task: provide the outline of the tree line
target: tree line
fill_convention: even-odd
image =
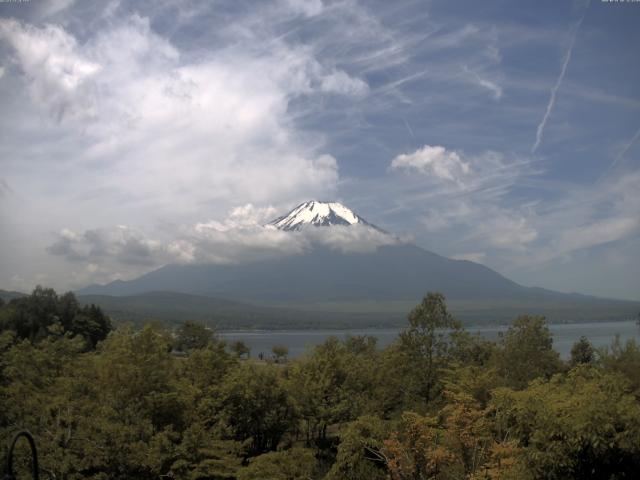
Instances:
[[[227,345],[202,325],[186,322],[176,332],[153,323],[141,329],[123,326],[113,330],[107,316],[96,306],[79,306],[72,294],[57,295],[51,290],[39,288],[32,295],[0,306],[0,436],[8,441],[13,432],[27,427],[34,435],[40,448],[43,478],[70,479],[187,479],[288,480],[301,479],[356,480],[635,478],[640,469],[640,349],[634,341],[597,350],[584,338],[574,344],[569,361],[563,361],[553,348],[553,338],[543,317],[520,316],[495,343],[469,333],[449,314],[443,295],[429,294],[408,314],[408,324],[392,345],[380,350],[373,336],[333,337],[294,360],[278,362],[254,360],[241,345]]]

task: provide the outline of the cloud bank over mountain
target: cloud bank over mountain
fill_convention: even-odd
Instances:
[[[179,227],[174,235],[163,240],[151,238],[141,231],[123,225],[80,232],[64,229],[55,234],[55,241],[48,246],[48,252],[78,266],[74,281],[79,287],[94,281],[104,282],[120,279],[129,279],[165,264],[233,264],[307,253],[318,247],[322,247],[342,253],[371,253],[381,246],[405,243],[412,239],[390,234],[366,224],[338,225],[289,231],[279,229],[266,222],[273,219],[274,207],[256,208],[251,203],[231,210],[226,218]]]

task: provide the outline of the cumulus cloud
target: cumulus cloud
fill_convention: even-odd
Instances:
[[[412,153],[399,155],[394,158],[391,163],[391,168],[399,170],[414,170],[426,175],[432,175],[440,179],[456,183],[461,183],[471,172],[471,168],[469,163],[463,160],[459,153],[448,150],[444,147],[426,145]]]
[[[415,189],[417,183],[427,178],[432,180],[429,191],[418,197],[413,206],[421,209],[421,223],[436,248],[450,248],[450,254],[456,258],[465,258],[466,252],[481,249],[486,255],[481,259],[491,265],[507,269],[520,268],[534,268],[559,258],[568,258],[579,251],[633,238],[640,230],[640,195],[637,188],[640,177],[640,171],[626,171],[592,186],[580,186],[568,183],[557,189],[557,198],[513,201],[513,189],[522,186],[526,189],[536,189],[545,182],[536,181],[536,177],[545,173],[528,159],[506,158],[495,151],[471,155],[457,151],[459,159],[469,164],[472,175],[459,176],[457,182],[451,182],[448,175],[405,178],[409,188]],[[442,237],[449,238],[446,245],[438,243]],[[472,255],[468,258],[478,262],[480,258]]]
[[[298,231],[283,231],[269,225],[244,225],[232,228],[226,228],[230,221],[202,223],[182,230],[180,238],[169,245],[168,250],[176,254],[176,260],[188,263],[237,263],[281,256],[302,254],[320,246],[344,253],[364,253],[374,251],[381,246],[399,243],[404,240],[397,237],[364,225],[321,227],[312,227]]]
[[[0,19],[0,37],[7,41],[14,49],[16,63],[19,64],[26,77],[33,100],[46,106],[56,118],[60,119],[66,114],[73,115],[90,108],[87,98],[81,90],[86,86],[88,80],[100,70],[100,65],[88,59],[80,52],[76,39],[59,26],[47,25],[41,28],[23,24],[13,19]]]
[[[200,232],[210,230],[225,232],[233,229],[244,228],[260,227],[276,216],[277,211],[274,207],[270,205],[266,207],[257,207],[250,203],[233,208],[225,219],[221,221],[217,220],[209,220],[208,222],[198,223],[194,226],[195,231]]]
[[[102,172],[89,183],[93,189],[129,198],[143,198],[145,206],[153,206],[169,215],[198,210],[202,204],[217,201],[230,202],[242,199],[257,202],[282,202],[302,195],[325,196],[334,190],[339,177],[337,159],[314,149],[322,142],[297,131],[288,116],[289,103],[301,96],[331,94],[358,97],[368,92],[367,83],[332,65],[322,65],[310,48],[291,46],[281,40],[274,40],[267,52],[254,48],[261,40],[243,33],[236,40],[214,51],[186,59],[177,47],[153,31],[148,18],[134,14],[99,31],[82,43],[60,26],[48,25],[38,27],[13,20],[0,20],[0,35],[13,47],[15,63],[29,86],[30,98],[34,106],[50,113],[55,120],[62,122],[57,133],[76,149],[59,153],[67,165],[78,168],[65,181],[78,181],[68,190],[87,189],[86,177],[81,174],[90,166]]]
[[[322,76],[320,83],[322,92],[334,93],[357,96],[363,96],[369,91],[367,83],[360,79],[349,76],[346,72],[339,70],[334,70],[329,73]]]
[[[165,254],[165,250],[160,242],[148,238],[140,232],[127,226],[118,226],[113,228],[95,229],[79,233],[68,229],[64,229],[57,233],[55,242],[49,246],[48,252],[53,255],[61,256],[72,262],[86,262],[95,263],[107,260],[112,260],[125,265],[129,264],[137,266],[152,266],[168,258]]]
[[[487,252],[513,253],[526,251],[539,237],[536,215],[529,208],[518,205],[505,205],[504,200],[520,182],[527,181],[541,172],[526,158],[505,155],[494,151],[470,154],[459,150],[449,150],[444,147],[432,147],[428,145],[411,154],[397,156],[392,163],[392,169],[401,169],[420,172],[421,175],[402,176],[401,180],[409,191],[424,190],[421,195],[413,195],[414,207],[421,212],[420,222],[425,231],[429,233],[436,248],[451,255],[459,255],[460,250],[474,252],[480,247],[485,253],[483,259],[492,260]],[[455,243],[448,240],[446,245],[440,245],[435,239],[441,236],[456,238]],[[479,256],[472,256],[474,262],[479,260]]]

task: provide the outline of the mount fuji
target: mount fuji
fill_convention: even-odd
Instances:
[[[381,229],[369,223],[351,210],[340,203],[336,202],[327,202],[309,201],[301,204],[292,210],[287,214],[272,221],[269,224],[281,230],[290,231],[298,231],[309,226],[328,226],[341,225],[345,226],[356,225],[364,225],[382,231]]]
[[[485,266],[471,261],[450,259],[405,242],[393,241],[364,252],[337,250],[321,242],[305,253],[281,256],[232,264],[169,264],[130,281],[117,281],[104,285],[92,285],[76,292],[81,296],[90,295],[93,302],[100,303],[98,296],[109,296],[109,304],[118,303],[114,298],[148,294],[152,292],[171,292],[175,301],[175,294],[213,298],[256,306],[312,312],[317,316],[319,311],[333,314],[339,311],[379,318],[379,324],[390,318],[400,318],[429,291],[438,291],[445,295],[454,312],[463,320],[479,322],[507,321],[522,313],[543,314],[556,321],[565,321],[629,317],[637,311],[638,303],[602,299],[576,294],[566,294],[535,287],[522,286]],[[339,202],[308,201],[264,226],[268,229],[277,229],[293,235],[332,233],[332,229],[371,229],[378,237],[398,238],[367,221]],[[181,310],[188,311],[188,305]]]

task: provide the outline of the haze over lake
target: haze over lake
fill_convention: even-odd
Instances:
[[[240,340],[250,347],[252,356],[257,356],[261,352],[269,356],[274,345],[286,345],[289,349],[289,357],[293,358],[301,355],[308,349],[324,342],[328,337],[335,336],[342,339],[348,336],[365,335],[375,336],[378,340],[378,347],[385,347],[394,341],[402,330],[401,328],[388,328],[382,329],[370,328],[339,330],[335,329],[311,330],[259,331],[225,332],[220,334],[221,338],[229,342]],[[562,324],[553,324],[549,326],[554,338],[553,346],[563,358],[568,358],[573,344],[583,335],[596,347],[610,346],[616,335],[620,336],[621,341],[625,343],[631,339],[640,340],[640,329],[635,321],[630,321]],[[467,331],[473,334],[477,333],[489,340],[498,340],[501,333],[507,330],[508,326],[488,326],[484,327],[468,327]]]

